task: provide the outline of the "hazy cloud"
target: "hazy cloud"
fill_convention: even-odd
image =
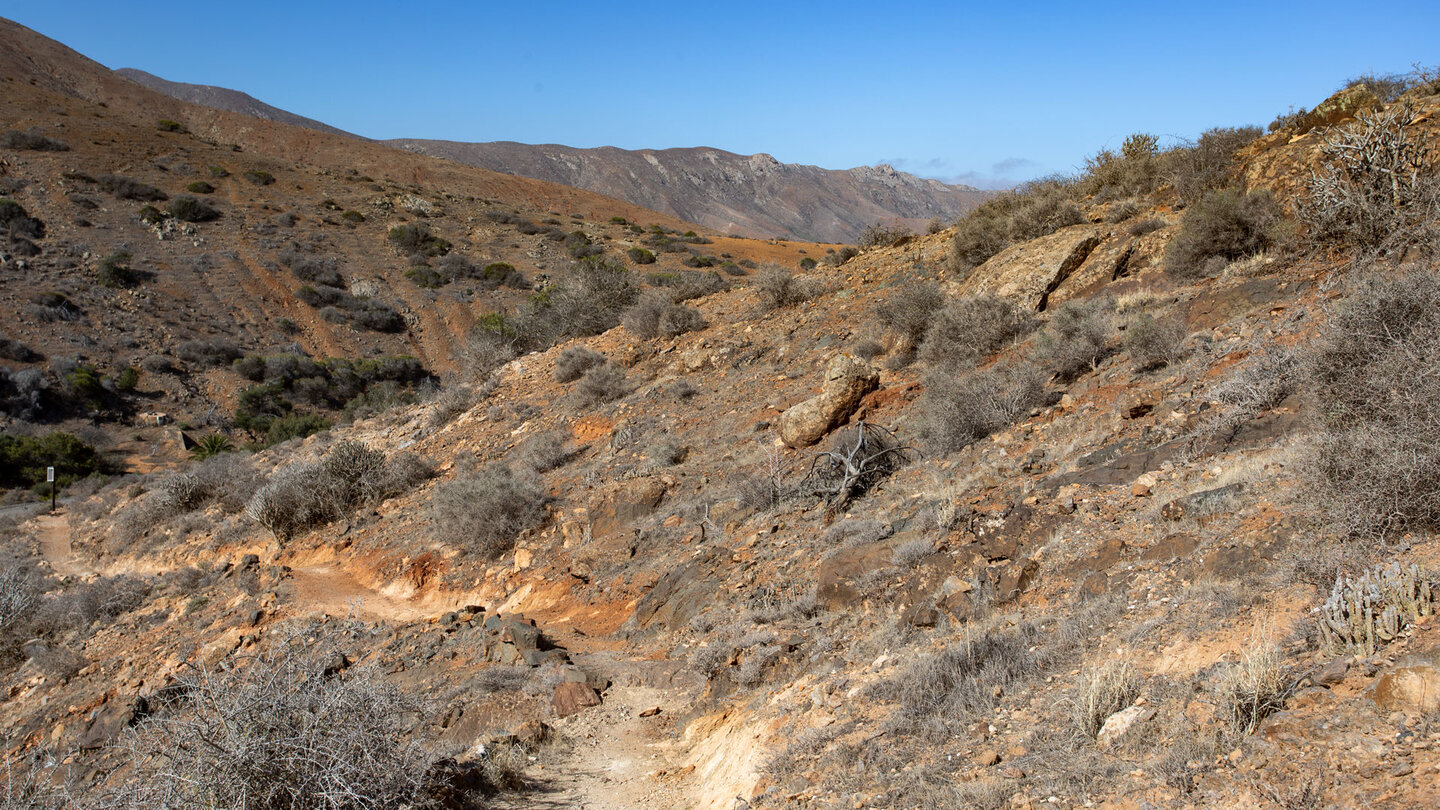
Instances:
[[[946,158],[935,157],[927,159],[920,159],[901,157],[885,159],[877,162],[890,164],[898,170],[952,184],[962,184],[984,189],[996,189],[1009,188],[1036,175],[1039,164],[1027,157],[1007,157],[993,164],[986,170],[962,170]]]

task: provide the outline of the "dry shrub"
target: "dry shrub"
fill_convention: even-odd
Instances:
[[[1274,345],[1262,345],[1253,350],[1251,357],[1208,391],[1206,396],[1219,406],[1203,418],[1193,432],[1195,436],[1209,441],[1228,442],[1240,426],[1281,403],[1299,388],[1301,373],[1300,361],[1296,354],[1287,348]]]
[[[1238,171],[1235,153],[1242,147],[1259,137],[1262,133],[1258,127],[1240,127],[1236,128],[1216,128],[1205,131],[1195,145],[1174,150],[1167,155],[1170,179],[1182,203],[1193,204],[1207,193],[1230,185]]]
[[[1301,218],[1319,239],[1368,250],[1393,249],[1412,245],[1433,253],[1437,219],[1440,215],[1440,180],[1424,148],[1409,131],[1416,111],[1404,103],[1363,116],[1353,123],[1329,134],[1321,148],[1322,169],[1312,174],[1307,183],[1307,194],[1298,210]]]
[[[1009,300],[992,295],[979,295],[950,302],[931,316],[929,328],[924,333],[920,356],[923,361],[936,368],[955,369],[974,364],[1028,333],[1036,323],[1032,316]]]
[[[1149,313],[1142,313],[1129,321],[1122,342],[1123,348],[1129,353],[1137,371],[1146,371],[1164,366],[1182,357],[1182,346],[1186,333],[1183,321],[1177,317],[1157,318]]]
[[[297,532],[337,520],[359,505],[376,503],[407,490],[431,474],[430,465],[412,454],[402,453],[388,459],[383,453],[353,440],[336,444],[319,462],[299,462],[280,469],[255,491],[245,505],[246,515],[270,530],[277,540],[286,541]]]
[[[554,378],[557,382],[566,383],[579,379],[582,375],[592,368],[605,362],[605,358],[603,354],[583,346],[568,346],[557,356],[554,372]]]
[[[657,289],[645,292],[636,304],[626,312],[621,322],[629,332],[643,339],[658,337],[672,338],[688,332],[705,328],[708,324],[698,310],[675,302],[669,293]]]
[[[1025,363],[950,375],[936,374],[927,379],[925,390],[919,401],[920,432],[928,444],[938,453],[954,452],[1012,424],[1043,403],[1045,395],[1044,376],[1038,369]]]
[[[1332,313],[1304,366],[1312,390],[1320,429],[1311,465],[1319,492],[1335,528],[1347,533],[1381,537],[1408,527],[1440,527],[1440,381],[1440,282],[1431,270],[1416,268],[1392,277],[1375,275],[1360,283]]]
[[[978,206],[957,223],[955,236],[952,242],[953,261],[959,270],[967,270],[983,263],[1012,244],[1038,238],[1068,226],[1083,223],[1086,219],[1073,199],[1080,191],[1072,182],[1058,178],[1047,178],[1030,183],[1011,193],[999,195]]]
[[[1234,189],[1222,189],[1207,194],[1183,212],[1178,232],[1169,244],[1165,258],[1165,271],[1181,279],[1199,278],[1214,273],[1216,259],[1226,263],[1258,253],[1276,243],[1281,221],[1280,210],[1270,193],[1265,190],[1247,193]]]
[[[545,493],[532,473],[518,473],[507,465],[492,464],[473,469],[463,469],[450,480],[437,487],[430,505],[437,540],[466,548],[486,559],[496,559],[510,549],[521,532],[540,525],[547,516]]]
[[[250,807],[295,810],[416,806],[423,798],[427,765],[422,746],[408,739],[408,730],[425,707],[420,700],[379,679],[375,672],[364,669],[335,672],[330,654],[292,642],[247,661],[235,661],[225,670],[184,673],[170,691],[179,697],[143,722],[128,739],[134,773],[117,798],[126,806],[151,808]]]
[[[1237,733],[1247,735],[1253,732],[1265,718],[1282,709],[1295,687],[1295,681],[1282,670],[1279,649],[1260,640],[1242,652],[1240,661],[1225,668],[1221,673],[1214,687],[1217,705]]]
[[[573,391],[579,407],[586,408],[614,400],[627,395],[630,390],[624,370],[615,364],[607,362],[589,369],[574,386]]]
[[[521,467],[540,473],[551,471],[567,463],[573,454],[569,444],[571,436],[567,430],[555,429],[532,435],[518,446],[515,451],[515,458]]]
[[[1037,341],[1036,359],[1063,380],[1072,380],[1097,367],[1100,361],[1110,354],[1117,329],[1114,314],[1114,299],[1103,297],[1068,300],[1054,311]]]
[[[771,264],[756,274],[752,283],[760,300],[761,310],[766,311],[795,306],[816,297],[819,293],[817,284],[809,280],[799,279],[792,272]]]
[[[1106,720],[1113,714],[1129,706],[1139,694],[1141,683],[1137,673],[1128,662],[1112,661],[1084,673],[1081,687],[1073,705],[1073,720],[1076,730],[1087,739],[1095,739]]]
[[[912,348],[920,345],[930,327],[935,314],[945,306],[946,298],[938,283],[925,281],[906,284],[877,306],[876,315],[882,327],[900,337],[905,346]]]

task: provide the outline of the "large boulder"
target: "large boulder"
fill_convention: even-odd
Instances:
[[[848,354],[838,354],[828,364],[822,390],[818,395],[793,406],[782,413],[779,420],[781,437],[786,445],[795,448],[810,446],[836,427],[842,424],[855,412],[864,396],[879,387],[879,372],[867,363]]]
[[[1074,225],[1036,239],[1011,246],[973,270],[954,292],[963,295],[993,294],[1010,300],[1022,307],[1032,310],[1044,310],[1052,293],[1083,265],[1108,234],[1107,229],[1094,225]]]

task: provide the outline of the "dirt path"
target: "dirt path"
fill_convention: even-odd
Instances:
[[[531,776],[537,788],[494,805],[503,808],[583,808],[587,810],[675,809],[696,807],[699,793],[694,771],[678,764],[683,753],[676,744],[675,716],[685,709],[686,699],[679,690],[630,685],[618,681],[604,692],[603,704],[555,722],[562,743]],[[319,564],[292,569],[293,597],[289,604],[292,610],[402,623],[420,620],[432,615],[434,610],[368,587],[334,565]],[[58,575],[79,576],[108,572],[76,557],[70,542],[68,516],[63,511],[33,519],[41,554]],[[579,654],[576,663],[585,668],[585,655]],[[612,659],[607,669],[618,665]]]
[[[695,807],[694,772],[677,764],[681,753],[675,744],[674,714],[680,710],[676,695],[669,690],[615,684],[605,691],[603,705],[554,722],[563,742],[559,757],[545,762],[542,770],[532,774],[538,789],[514,797],[498,808],[583,808],[587,810],[629,810],[633,808],[664,810]],[[659,707],[661,713],[643,718],[641,713]]]
[[[343,570],[328,565],[315,565],[291,570],[295,606],[314,612],[322,612],[332,616],[363,618],[402,623],[419,620],[433,615],[433,611],[408,601],[390,597],[379,591],[367,587]]]
[[[70,542],[70,531],[67,513],[63,509],[54,514],[48,514],[33,518],[42,556],[56,573],[65,576],[83,576],[94,572],[94,569],[76,557]]]

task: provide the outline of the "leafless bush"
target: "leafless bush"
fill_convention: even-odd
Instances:
[[[813,492],[825,498],[833,509],[842,510],[853,498],[861,496],[901,467],[912,450],[902,445],[890,430],[861,420],[853,427],[838,431],[833,438],[831,448],[814,458],[807,481]]]
[[[798,278],[786,269],[771,265],[755,275],[752,284],[759,297],[762,310],[767,311],[795,306],[816,297],[819,292],[816,282]]]
[[[878,247],[889,247],[902,245],[914,238],[914,233],[908,228],[900,224],[888,225],[878,222],[865,227],[856,245],[862,249]]]
[[[907,284],[889,296],[876,307],[876,315],[882,327],[900,337],[908,351],[920,345],[930,327],[935,316],[946,304],[946,297],[937,283],[921,281]]]
[[[1181,357],[1181,348],[1186,335],[1184,323],[1177,317],[1159,319],[1148,313],[1142,313],[1129,320],[1122,342],[1123,347],[1129,354],[1135,365],[1136,370],[1143,371],[1154,369],[1168,364]]]
[[[516,461],[522,468],[532,470],[538,473],[548,472],[562,466],[571,459],[573,452],[569,444],[571,437],[568,431],[557,429],[534,434],[519,445],[514,452]]]
[[[1166,156],[1171,180],[1181,201],[1187,204],[1197,203],[1204,194],[1228,186],[1234,181],[1238,168],[1234,153],[1263,134],[1258,127],[1240,127],[1236,128],[1216,128],[1205,131],[1195,145],[1174,150]]]
[[[1313,391],[1320,429],[1311,465],[1321,498],[1336,527],[1345,532],[1379,537],[1407,527],[1434,527],[1440,524],[1440,331],[1440,284],[1432,270],[1416,268],[1393,277],[1374,276],[1360,283],[1333,312],[1306,360],[1305,371]]]
[[[893,534],[893,528],[888,524],[872,519],[847,518],[834,524],[822,535],[821,544],[827,547],[853,546],[874,543]]]
[[[1134,237],[1140,237],[1165,227],[1166,223],[1162,219],[1155,217],[1151,217],[1145,219],[1139,220],[1127,226],[1125,231]]]
[[[1440,214],[1440,180],[1422,145],[1412,138],[1410,129],[1416,111],[1406,102],[1381,111],[1362,115],[1354,123],[1329,133],[1320,151],[1323,168],[1313,173],[1307,182],[1307,195],[1299,209],[1300,217],[1319,238],[1368,250],[1401,247],[1412,244],[1428,249],[1436,233],[1435,220]]]
[[[1032,366],[1021,364],[968,372],[953,376],[938,374],[930,376],[919,402],[921,433],[932,448],[939,453],[954,452],[1017,421],[1044,402],[1044,375]]]
[[[337,674],[321,651],[292,642],[247,661],[234,661],[224,670],[186,673],[178,681],[179,702],[147,718],[126,741],[135,773],[119,794],[124,805],[149,808],[260,807],[278,810],[376,808],[413,806],[422,801],[426,764],[422,747],[406,735],[425,705],[364,668]]]
[[[69,146],[61,141],[44,136],[38,128],[32,128],[27,131],[9,130],[0,135],[0,148],[20,150],[64,152],[69,150]]]
[[[246,516],[268,528],[279,541],[286,541],[298,531],[324,524],[342,517],[357,505],[378,502],[408,489],[431,474],[431,467],[418,457],[403,453],[389,459],[381,452],[357,442],[347,441],[334,446],[319,462],[299,462],[280,469],[255,491],[245,505]]]
[[[615,364],[607,362],[589,369],[572,388],[579,407],[586,408],[614,400],[629,394],[630,389],[624,370]]]
[[[105,577],[50,594],[35,606],[30,622],[34,632],[41,635],[58,636],[70,630],[86,630],[97,622],[106,623],[141,606],[150,592],[150,581],[140,577],[122,575],[113,577]]]
[[[506,465],[492,464],[472,470],[463,470],[436,488],[430,507],[437,539],[443,542],[464,547],[488,559],[498,558],[512,547],[519,533],[539,525],[547,516],[545,493],[531,475],[518,474]]]
[[[933,315],[929,329],[925,331],[920,356],[922,361],[938,368],[955,369],[974,364],[1026,334],[1033,328],[1035,322],[1031,315],[1007,299],[990,294],[959,299],[948,304]]]
[[[1037,360],[1048,367],[1063,380],[1071,380],[1097,367],[1100,361],[1111,353],[1117,329],[1114,314],[1114,300],[1107,297],[1069,300],[1055,310],[1039,338],[1036,353]]]

